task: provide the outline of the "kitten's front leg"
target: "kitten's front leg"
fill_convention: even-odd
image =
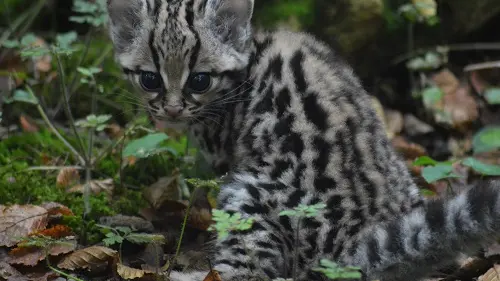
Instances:
[[[267,200],[270,196],[266,188],[276,183],[264,183],[251,176],[246,175],[234,176],[235,180],[222,186],[219,196],[219,208],[229,213],[240,213],[243,219],[248,218],[254,218],[253,226],[248,230],[240,231],[233,231],[225,238],[216,242],[213,260],[213,268],[220,274],[222,281],[257,281],[272,280],[279,277],[285,278],[289,272],[287,270],[287,253],[282,241],[283,235],[275,228],[280,228],[280,223],[278,218],[277,211],[266,205]],[[202,281],[207,276],[207,272],[180,273],[176,272],[172,277],[172,281]]]

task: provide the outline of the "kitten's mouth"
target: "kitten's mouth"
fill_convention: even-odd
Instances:
[[[154,122],[155,126],[156,129],[160,130],[172,128],[173,129],[181,129],[185,127],[186,126],[186,122],[184,118],[167,118],[161,117],[163,118],[157,118],[153,117],[152,120]]]

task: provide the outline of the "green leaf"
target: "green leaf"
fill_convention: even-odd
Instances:
[[[70,32],[59,34],[56,37],[56,41],[58,46],[62,48],[70,48],[71,44],[72,44],[77,40],[78,36],[76,32],[74,31],[70,31]]]
[[[156,153],[160,149],[159,146],[162,142],[168,139],[167,135],[163,133],[156,133],[154,134],[150,134],[142,138],[132,141],[127,145],[123,151],[123,156],[125,157],[134,156],[140,158],[145,158],[151,155],[151,153]]]
[[[3,46],[6,48],[10,49],[14,48],[18,48],[20,46],[20,42],[16,40],[6,40],[2,43],[2,47]]]
[[[414,167],[415,166],[433,166],[439,163],[437,161],[433,159],[428,156],[422,156],[418,158],[413,162]]]
[[[320,259],[320,267],[314,268],[313,267],[313,271],[321,272],[330,279],[358,279],[362,277],[359,267],[352,267],[350,266],[346,267],[342,267],[336,263],[326,259]]]
[[[434,191],[426,189],[420,189],[420,193],[425,196],[434,196],[437,194]]]
[[[103,243],[107,246],[110,246],[116,244],[120,244],[123,242],[124,238],[121,236],[113,232],[110,232],[105,235],[106,237],[107,238],[103,239]]]
[[[25,35],[24,35],[21,40],[20,44],[25,47],[29,46],[35,43],[37,39],[37,38],[33,33],[29,33]]]
[[[453,172],[453,166],[449,163],[439,163],[434,166],[430,166],[423,168],[422,173],[423,178],[429,183],[431,183],[440,180],[450,178],[458,178],[462,177],[458,175]]]
[[[423,90],[422,94],[423,102],[426,108],[433,108],[437,103],[441,101],[444,95],[440,88],[436,87],[430,87]]]
[[[473,137],[472,144],[474,152],[477,153],[492,151],[500,148],[500,127],[496,126],[491,126],[482,129]]]
[[[470,157],[465,159],[462,162],[462,164],[471,168],[477,172],[483,175],[488,176],[500,176],[500,166],[496,165],[487,164],[480,161],[474,158]]]
[[[30,92],[24,90],[18,89],[19,90],[15,90],[15,91],[12,98],[14,101],[28,103],[36,105],[39,103],[38,99]]]
[[[131,233],[125,237],[125,239],[135,244],[146,244],[151,243],[164,244],[166,241],[164,236],[162,235],[151,234],[141,233]]]
[[[500,103],[500,88],[490,88],[486,90],[485,90],[484,94],[485,98],[489,104],[494,105],[499,105]]]

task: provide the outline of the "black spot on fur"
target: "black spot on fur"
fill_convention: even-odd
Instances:
[[[302,51],[297,51],[293,56],[290,61],[290,67],[292,70],[296,87],[298,92],[301,93],[305,93],[307,87],[307,83],[305,79],[305,74],[303,70],[302,64],[304,57],[304,55]]]
[[[277,117],[280,118],[284,116],[285,110],[286,112],[289,106],[290,108],[291,99],[289,89],[285,88],[280,91],[275,99],[275,104],[277,108]]]
[[[301,190],[295,190],[290,196],[288,200],[285,204],[285,206],[289,208],[293,208],[298,206],[302,199],[306,194],[305,191]]]
[[[286,137],[282,144],[281,150],[283,154],[284,153],[293,152],[297,158],[300,158],[304,149],[304,143],[301,138],[299,134],[295,133],[292,133]]]
[[[305,114],[308,120],[316,126],[319,130],[324,131],[328,128],[328,124],[327,120],[328,116],[326,112],[318,102],[316,93],[310,93],[302,99]]]

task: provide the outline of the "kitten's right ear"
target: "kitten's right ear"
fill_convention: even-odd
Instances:
[[[110,21],[109,26],[111,38],[114,44],[116,52],[120,53],[125,51],[132,45],[134,41],[139,35],[140,27],[145,16],[145,12],[147,13],[144,0],[107,0],[107,8]]]

